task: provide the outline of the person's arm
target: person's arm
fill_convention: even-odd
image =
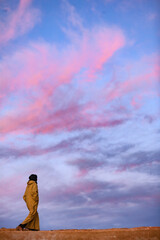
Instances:
[[[23,196],[23,199],[26,203],[26,190]]]
[[[31,190],[31,195],[34,201],[38,203],[39,201],[38,191],[38,187],[36,183],[34,185],[33,183],[32,192]]]

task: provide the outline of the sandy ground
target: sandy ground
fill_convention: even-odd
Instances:
[[[141,227],[139,228],[132,228],[128,229],[126,228],[116,229],[112,229],[94,230],[96,229],[82,230],[75,229],[67,230],[62,230],[44,231],[40,231],[36,232],[32,231],[17,231],[14,229],[1,228],[0,231],[0,240],[160,240],[160,227]]]

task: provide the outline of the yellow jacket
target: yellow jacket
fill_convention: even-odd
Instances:
[[[27,185],[23,198],[27,205],[27,207],[31,207],[36,205],[38,207],[39,200],[38,191],[38,187],[35,181],[31,180],[30,179],[27,183]]]
[[[26,228],[37,230],[39,230],[39,218],[37,210],[39,201],[38,191],[38,187],[36,182],[32,180],[29,180],[27,183],[27,185],[23,198],[26,203],[27,207],[29,211],[29,215],[26,218],[22,223],[22,224],[26,224]]]

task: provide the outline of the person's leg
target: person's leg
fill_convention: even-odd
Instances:
[[[25,227],[26,228],[33,231],[33,230],[37,231],[40,230],[39,223],[39,216],[37,211],[36,214],[35,214],[33,219],[28,223],[27,224]]]
[[[23,229],[19,224],[16,228],[17,231],[23,231]]]
[[[19,224],[16,228],[16,230],[21,231],[24,229],[27,224]]]
[[[22,228],[26,228],[24,227],[28,224],[22,224],[18,225],[21,226]]]
[[[17,229],[15,230],[22,231],[25,227],[28,228],[27,225],[31,225],[30,224],[34,218],[37,212],[37,209],[34,205],[33,207],[31,206],[32,207],[28,208],[30,212],[29,213],[25,220],[15,228]]]
[[[25,220],[21,223],[21,225],[25,225],[25,226],[33,220],[37,212],[37,208],[33,207],[34,208],[30,208],[29,211],[30,211],[28,215]]]

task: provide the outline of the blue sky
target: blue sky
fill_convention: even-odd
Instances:
[[[160,95],[159,88],[159,76],[160,72],[159,57],[159,44],[160,32],[158,26],[160,5],[158,0],[136,0],[132,1],[120,0],[103,0],[99,1],[89,0],[72,0],[38,1],[28,0],[8,1],[0,0],[0,167],[0,227],[6,227],[15,228],[26,216],[28,211],[22,198],[30,173],[38,174],[40,229],[97,228],[95,229],[122,227],[159,226],[159,170],[160,151],[159,140],[160,135],[159,106]]]

